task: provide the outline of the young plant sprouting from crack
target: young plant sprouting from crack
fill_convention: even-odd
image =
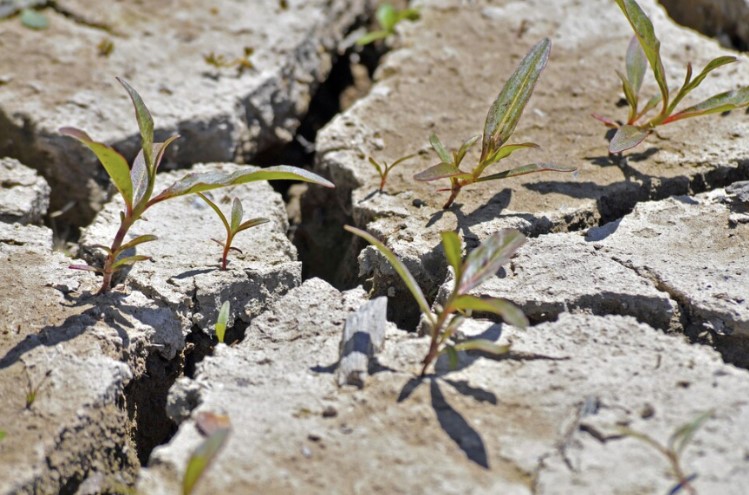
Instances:
[[[634,0],[616,0],[635,32],[635,36],[631,39],[626,55],[626,74],[617,71],[629,109],[626,125],[596,114],[592,115],[607,126],[617,130],[609,145],[609,152],[613,154],[622,152],[635,147],[643,141],[659,126],[675,122],[683,119],[716,113],[721,113],[749,105],[749,86],[715,95],[697,104],[676,112],[677,107],[684,97],[700,85],[710,72],[722,66],[735,62],[737,58],[730,56],[721,56],[709,62],[696,78],[692,78],[693,72],[691,64],[687,65],[686,75],[683,84],[673,97],[669,89],[660,53],[660,42],[655,34],[652,22]],[[639,93],[649,64],[660,92],[646,101],[641,108]],[[659,112],[650,118],[645,117],[660,104],[661,108]]]
[[[219,343],[224,343],[227,324],[229,318],[230,312],[230,301],[224,301],[219,311],[218,317],[215,326],[215,332],[217,339]]]
[[[367,232],[350,226],[345,226],[346,230],[362,238],[376,247],[390,263],[401,278],[417,302],[429,328],[430,344],[428,352],[422,361],[421,377],[425,375],[430,364],[441,354],[447,354],[452,367],[457,366],[457,351],[476,350],[497,355],[509,352],[509,345],[499,345],[487,339],[472,339],[454,343],[450,340],[467,315],[474,311],[492,313],[501,316],[507,323],[522,328],[528,326],[528,321],[522,311],[507,300],[496,298],[481,298],[468,293],[496,274],[500,267],[507,262],[524,242],[526,237],[515,229],[504,229],[495,233],[467,256],[461,264],[461,242],[457,233],[450,231],[442,232],[442,246],[447,260],[454,272],[454,288],[442,305],[436,305],[433,314],[424,295],[412,274],[390,249]]]
[[[682,489],[691,495],[696,495],[696,490],[689,484],[698,476],[695,474],[687,475],[681,465],[681,455],[692,440],[696,432],[713,414],[714,410],[709,410],[701,414],[691,421],[677,428],[672,434],[665,445],[646,434],[631,429],[627,427],[620,427],[619,431],[621,435],[637,439],[649,445],[659,452],[667,459],[670,464],[672,472],[678,483],[669,491],[669,495],[675,495]]]
[[[228,416],[220,415],[208,412],[198,413],[196,420],[196,426],[201,433],[207,437],[194,451],[191,455],[188,461],[183,478],[183,495],[190,495],[193,491],[198,481],[218,454],[226,442],[231,431],[231,425]]]
[[[388,37],[395,34],[395,29],[398,24],[405,20],[414,21],[420,18],[419,10],[414,8],[409,8],[398,10],[392,4],[384,3],[379,6],[375,14],[376,18],[381,29],[376,31],[370,32],[364,35],[356,41],[357,45],[363,46]]]
[[[243,216],[243,208],[241,202],[238,198],[234,198],[232,204],[231,219],[229,221],[217,205],[201,193],[197,193],[216,213],[222,221],[226,231],[226,238],[224,242],[215,239],[211,239],[223,247],[221,270],[226,270],[228,253],[231,249],[241,253],[243,252],[237,248],[231,246],[236,234],[249,228],[269,222],[267,218],[258,218],[252,219],[242,222]]]
[[[373,166],[376,170],[380,178],[379,191],[382,194],[389,173],[398,165],[407,160],[417,155],[411,154],[400,158],[390,164],[386,162],[379,163],[375,159],[370,156],[368,160]]]
[[[27,386],[25,398],[25,409],[31,409],[31,408],[35,402],[42,387],[46,381],[52,374],[52,370],[51,369],[46,372],[36,385],[33,384],[32,380],[27,368],[25,368],[26,375],[27,381]]]
[[[448,209],[463,187],[475,183],[503,179],[535,172],[547,171],[574,172],[574,168],[538,163],[530,164],[482,177],[485,170],[490,166],[509,156],[514,152],[521,149],[540,147],[534,143],[506,144],[514,131],[539,77],[547,62],[551,47],[550,39],[544,39],[532,48],[506,83],[488,112],[484,127],[481,153],[478,165],[471,172],[460,170],[461,163],[469,149],[478,141],[479,135],[469,139],[456,151],[450,154],[436,135],[432,134],[429,140],[441,162],[415,175],[414,179],[425,182],[448,178],[451,182],[450,195],[442,209]]]
[[[120,212],[120,226],[110,246],[95,245],[107,253],[103,267],[99,268],[86,265],[71,265],[71,268],[93,271],[102,275],[103,279],[98,295],[110,291],[114,274],[125,267],[151,258],[143,255],[124,255],[127,251],[141,244],[157,240],[155,235],[141,235],[125,242],[125,238],[130,228],[151,207],[163,201],[190,194],[261,180],[299,180],[333,188],[333,184],[318,175],[296,167],[282,165],[262,169],[240,170],[233,173],[223,172],[189,173],[153,197],[157,171],[167,148],[179,135],[172,136],[162,143],[154,142],[154,124],[151,114],[138,93],[124,80],[116,78],[127,91],[133,103],[142,141],[142,147],[131,168],[123,156],[105,143],[95,141],[84,131],[70,127],[61,128],[60,133],[79,140],[96,154],[124,201],[124,210]]]

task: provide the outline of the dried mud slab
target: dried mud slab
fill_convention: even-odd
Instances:
[[[52,207],[57,210],[70,200],[77,201],[65,218],[80,224],[91,219],[104,200],[105,176],[92,155],[77,143],[58,134],[59,126],[75,126],[87,130],[95,139],[108,142],[132,157],[138,149],[137,129],[126,93],[114,80],[115,75],[126,78],[139,92],[155,117],[158,138],[177,132],[184,137],[169,151],[167,160],[185,165],[205,161],[231,161],[289,141],[307,109],[312,92],[329,73],[337,45],[356,20],[367,11],[367,0],[341,0],[228,2],[215,6],[203,2],[115,3],[104,9],[92,0],[63,0],[49,3],[42,13],[49,19],[49,28],[40,32],[23,27],[17,18],[3,19],[0,34],[0,79],[3,89],[0,96],[0,156],[12,156],[42,172],[53,188]],[[248,60],[252,67],[241,71],[237,63],[227,68],[216,68],[203,59],[210,54],[230,62],[244,57],[245,49],[254,50]]]
[[[449,0],[422,5],[422,20],[402,25],[399,47],[385,56],[371,94],[332,121],[318,136],[317,170],[337,183],[338,202],[357,225],[377,233],[402,257],[423,268],[415,274],[427,293],[443,280],[445,266],[436,252],[440,230],[457,230],[473,244],[500,227],[515,227],[530,235],[581,229],[614,220],[631,210],[637,202],[702,191],[740,179],[748,174],[746,141],[749,125],[743,111],[665,126],[617,164],[607,156],[606,128],[590,116],[593,111],[623,119],[626,110],[616,105],[621,96],[615,70],[623,70],[626,47],[632,33],[624,16],[612,1],[589,1],[470,3]],[[450,149],[482,130],[487,109],[528,48],[547,35],[552,41],[551,57],[511,141],[540,143],[543,150],[513,154],[506,163],[516,165],[540,160],[578,168],[577,174],[543,173],[467,186],[449,211],[440,210],[449,193],[435,191],[448,183],[417,183],[411,176],[437,162],[427,143],[430,132],[436,132]],[[654,21],[672,87],[681,82],[688,61],[699,68],[715,57],[728,53],[715,42],[675,24],[653,0],[640,2]],[[739,54],[741,62],[721,69],[719,75],[706,79],[689,102],[737,87],[749,78],[749,59]],[[366,156],[389,162],[415,151],[423,152],[393,171],[383,194],[377,194],[378,177]],[[378,280],[381,266],[360,275]],[[645,93],[656,92],[654,81],[646,78]],[[466,157],[466,164],[477,160],[478,146]],[[328,241],[329,247],[343,251],[342,242]],[[381,287],[396,282],[386,278]]]
[[[301,264],[296,261],[296,250],[286,236],[288,222],[283,201],[266,181],[212,191],[208,196],[229,216],[233,197],[242,201],[246,219],[262,217],[271,221],[238,234],[232,245],[243,252],[230,252],[227,271],[220,271],[221,246],[212,240],[225,241],[225,230],[216,213],[197,195],[188,195],[162,202],[146,211],[146,221],[135,222],[126,240],[144,234],[156,234],[159,240],[137,246],[137,254],[151,256],[153,261],[139,262],[127,273],[126,286],[168,305],[185,320],[185,332],[194,324],[205,330],[214,326],[222,302],[230,300],[232,311],[229,326],[233,326],[235,319],[247,322],[281,295],[301,283]],[[115,198],[99,214],[92,225],[84,231],[81,242],[84,247],[100,244],[109,246],[119,226],[119,213],[123,207],[119,198]],[[240,166],[233,164],[200,164],[189,170],[157,175],[155,189],[157,193],[189,172],[230,171],[238,170]],[[100,279],[91,275],[88,280],[93,291]]]
[[[41,223],[42,217],[46,214],[49,203],[50,188],[46,181],[34,170],[11,158],[0,158],[0,221],[8,223],[31,224]]]

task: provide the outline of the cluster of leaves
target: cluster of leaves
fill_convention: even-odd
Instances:
[[[697,104],[676,112],[677,107],[684,97],[700,85],[713,70],[736,61],[734,56],[722,56],[710,61],[694,80],[692,66],[688,63],[684,83],[672,99],[660,53],[660,42],[656,36],[651,21],[635,0],[615,0],[634,29],[635,34],[629,45],[626,56],[626,74],[618,72],[625,97],[630,109],[626,124],[621,124],[611,119],[597,115],[593,115],[607,126],[618,129],[609,146],[609,153],[619,153],[637,146],[651,134],[656,127],[688,118],[728,111],[749,105],[749,86],[715,95]],[[646,101],[642,108],[639,94],[648,65],[649,64],[660,92]],[[657,114],[643,121],[646,116],[660,104],[661,108]]]
[[[420,18],[419,10],[414,8],[396,9],[392,4],[384,3],[379,6],[375,15],[380,28],[379,30],[373,31],[366,34],[357,40],[356,43],[361,46],[369,44],[379,40],[385,39],[390,36],[395,34],[396,25],[405,20],[414,21]]]
[[[509,345],[499,345],[487,339],[473,339],[456,342],[451,341],[466,315],[473,312],[492,313],[500,316],[508,323],[524,329],[529,323],[521,310],[508,301],[497,298],[483,298],[471,295],[470,291],[495,275],[501,266],[506,263],[526,239],[521,233],[513,229],[505,229],[498,231],[468,255],[461,264],[461,240],[455,232],[442,232],[442,245],[446,258],[454,273],[454,288],[442,305],[436,305],[433,313],[417,281],[406,267],[387,246],[368,233],[347,225],[346,230],[364,239],[376,247],[386,258],[401,278],[415,299],[429,327],[430,341],[429,349],[423,360],[422,376],[424,376],[430,364],[441,354],[447,354],[452,366],[457,365],[457,351],[474,350],[500,355],[509,351]]]
[[[573,172],[574,168],[565,167],[541,163],[534,163],[482,177],[485,170],[490,166],[509,156],[516,150],[539,147],[534,143],[507,144],[515,129],[538,79],[548,60],[551,44],[550,39],[544,39],[532,48],[506,83],[488,112],[485,123],[482,141],[482,149],[478,165],[470,172],[461,170],[460,166],[469,149],[478,141],[479,135],[466,140],[459,149],[450,154],[436,135],[431,135],[430,142],[441,162],[415,175],[417,181],[431,181],[448,178],[451,180],[450,195],[443,208],[448,209],[463,187],[475,183],[508,178],[535,172],[546,171]]]
[[[155,235],[141,235],[125,242],[125,238],[130,228],[151,207],[163,201],[190,194],[261,180],[296,180],[314,183],[327,187],[334,187],[332,183],[317,175],[300,168],[282,165],[262,169],[240,170],[233,173],[225,172],[189,173],[153,197],[157,171],[167,148],[178,136],[172,136],[162,143],[154,142],[154,123],[151,115],[139,94],[125,81],[118,78],[132,100],[141,136],[142,146],[131,168],[123,156],[105,143],[95,141],[84,131],[70,127],[60,129],[61,133],[79,140],[96,154],[122,198],[125,208],[120,214],[120,226],[110,246],[95,245],[107,254],[102,268],[85,265],[72,265],[71,268],[93,271],[104,276],[99,294],[110,290],[114,274],[125,267],[151,258],[143,255],[126,255],[125,253],[138,245],[158,239]]]
[[[194,490],[197,483],[225,444],[231,431],[231,424],[228,416],[215,414],[208,412],[202,412],[197,415],[196,420],[196,426],[202,435],[206,437],[204,441],[196,448],[189,458],[183,478],[183,495],[190,495]]]
[[[230,250],[234,250],[242,254],[241,250],[232,246],[233,238],[240,232],[261,224],[269,222],[267,218],[257,218],[248,220],[243,222],[243,208],[241,202],[238,198],[234,198],[232,203],[231,220],[229,221],[217,205],[202,193],[197,193],[199,197],[205,201],[217,214],[225,227],[226,233],[226,238],[223,242],[215,239],[211,239],[223,247],[221,270],[226,270],[228,254]]]
[[[379,192],[382,193],[389,174],[396,166],[417,155],[411,154],[400,158],[390,164],[384,161],[381,163],[377,162],[372,156],[368,157],[368,160],[373,166],[376,170],[380,178]]]
[[[235,58],[229,58],[221,54],[216,54],[215,52],[211,52],[203,56],[204,62],[216,68],[229,68],[236,67],[240,73],[245,70],[249,70],[254,68],[254,65],[249,58],[254,54],[254,49],[251,47],[244,47],[243,56]]]
[[[687,475],[681,465],[681,456],[686,448],[692,441],[696,432],[713,414],[714,410],[709,410],[701,414],[691,421],[677,428],[672,434],[665,445],[648,435],[626,427],[618,428],[621,435],[637,439],[652,447],[663,455],[668,461],[671,467],[672,473],[677,480],[677,484],[669,491],[669,495],[674,495],[683,489],[692,495],[696,495],[696,491],[689,483],[696,478],[696,474]]]

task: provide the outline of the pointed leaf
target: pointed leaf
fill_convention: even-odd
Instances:
[[[601,122],[608,127],[613,128],[617,128],[620,126],[617,122],[610,118],[594,113],[590,115],[597,120]]]
[[[231,232],[231,228],[225,216],[218,206],[204,195],[198,191],[197,195],[202,199],[214,210],[221,220],[224,225],[227,232]],[[218,242],[220,241],[215,241]]]
[[[356,45],[363,46],[374,42],[378,40],[384,39],[391,35],[391,33],[387,31],[382,30],[378,30],[366,34],[362,36],[356,41]]]
[[[550,39],[546,38],[533,47],[523,60],[504,86],[489,111],[485,122],[482,147],[482,160],[486,157],[493,154],[512,134],[530,97],[541,72],[547,63],[551,47]]]
[[[133,204],[134,206],[139,204],[147,192],[150,178],[150,174],[147,168],[142,148],[133,162],[132,168],[130,171],[130,177],[133,187]]]
[[[521,149],[538,149],[541,147],[534,143],[520,143],[516,144],[511,144],[505,145],[500,147],[493,156],[487,159],[484,165],[481,169],[482,170],[488,166],[511,155],[514,152]]]
[[[141,235],[136,237],[128,242],[124,244],[119,248],[119,252],[123,252],[136,246],[143,243],[150,242],[157,240],[157,236],[153,235]]]
[[[680,455],[692,440],[697,430],[713,415],[714,411],[711,409],[701,414],[691,421],[678,428],[670,438],[668,442],[669,448],[673,450]]]
[[[58,131],[62,134],[77,139],[93,151],[107,172],[110,178],[122,196],[128,208],[132,208],[133,186],[130,177],[130,170],[125,158],[112,148],[103,143],[93,141],[84,131],[70,127],[63,127]]]
[[[622,89],[626,100],[630,108],[629,117],[629,121],[632,121],[637,112],[638,102],[638,98],[633,88],[629,82],[626,76],[619,71],[616,72],[622,83]]]
[[[294,166],[281,165],[261,169],[253,168],[248,170],[242,169],[231,173],[227,172],[190,173],[170,186],[149,202],[152,204],[178,196],[257,181],[268,180],[292,180],[308,182],[331,188],[335,187],[331,182],[309,171]]]
[[[489,340],[483,339],[474,339],[466,341],[454,345],[455,351],[462,351],[475,350],[495,355],[500,355],[508,353],[511,347],[510,344],[501,345]]]
[[[633,36],[630,41],[626,55],[626,67],[627,79],[636,97],[638,96],[642,85],[647,67],[647,58],[636,36]]]
[[[470,138],[465,142],[463,144],[460,148],[455,154],[455,160],[454,162],[458,167],[468,151],[478,140],[481,136],[476,135]]]
[[[673,115],[664,121],[664,124],[669,123],[687,118],[716,113],[721,113],[743,107],[749,105],[749,86],[723,93],[714,96],[696,105],[686,109]]]
[[[189,458],[185,471],[183,481],[183,495],[190,495],[194,489],[195,485],[226,442],[230,432],[230,428],[217,428],[206,440],[202,442]]]
[[[397,12],[397,18],[398,22],[404,20],[408,20],[412,21],[420,19],[420,11],[415,8],[407,8],[401,10]]]
[[[638,120],[648,112],[655,108],[661,101],[662,95],[658,94],[649,99],[646,104],[638,114],[633,121],[634,123]]]
[[[618,130],[612,139],[609,146],[609,153],[618,153],[633,148],[639,144],[650,134],[651,130],[629,125],[623,125]]]
[[[477,179],[476,182],[482,182],[508,178],[538,172],[550,171],[559,172],[567,172],[565,173],[575,172],[577,169],[573,167],[565,167],[552,164],[538,163],[534,163],[514,168],[503,172],[502,172]]]
[[[373,157],[368,157],[368,161],[375,167],[379,175],[382,176],[383,172],[382,168],[379,163],[372,158]]]
[[[154,160],[154,169],[157,170],[161,163],[165,154],[166,150],[170,144],[180,137],[179,135],[174,135],[170,137],[163,143],[155,143],[153,148]]]
[[[243,212],[243,208],[241,202],[238,198],[234,198],[232,205],[231,217],[230,226],[232,232],[237,232],[242,222]]]
[[[465,294],[485,281],[496,273],[502,265],[508,262],[515,252],[525,241],[525,236],[515,229],[502,229],[491,236],[468,255],[463,265],[462,276],[458,285],[458,294]]]
[[[482,298],[470,295],[460,295],[454,302],[455,307],[460,310],[467,310],[492,313],[501,316],[505,322],[514,326],[521,328],[526,328],[529,323],[522,310],[510,302],[503,299],[491,298]]]
[[[270,220],[266,218],[257,218],[248,220],[241,224],[235,232],[236,233],[243,231],[256,226],[270,222]]]
[[[375,15],[378,22],[381,28],[385,31],[392,32],[394,28],[398,21],[398,16],[395,8],[390,3],[386,3],[380,5],[377,10]]]
[[[398,159],[391,164],[389,168],[391,170],[398,165],[403,162],[407,160],[416,156],[418,156],[415,154],[409,154]]]
[[[707,76],[712,71],[720,67],[737,61],[736,57],[730,56],[722,56],[716,58],[709,62],[698,76],[693,80],[689,84],[689,91],[699,86],[701,83]]]
[[[439,157],[442,162],[448,164],[452,163],[452,159],[450,155],[436,134],[432,133],[430,136],[429,140],[432,147]]]
[[[125,88],[129,95],[135,109],[136,117],[140,131],[146,164],[149,170],[152,170],[154,166],[153,155],[153,145],[154,125],[152,117],[150,113],[139,94],[122,78],[116,77],[117,81]]]
[[[648,17],[635,0],[615,0],[629,21],[648,61],[660,90],[664,107],[668,105],[669,93],[663,64],[660,55],[660,43],[655,34],[652,23]]]
[[[442,353],[446,353],[448,357],[448,361],[450,369],[454,370],[458,367],[459,361],[458,354],[453,345],[449,345],[443,348]]]
[[[420,308],[423,314],[429,318],[430,322],[433,322],[433,317],[428,303],[421,289],[413,276],[403,263],[401,262],[389,248],[370,234],[362,230],[346,225],[344,229],[353,234],[357,235],[376,247],[387,259],[401,278],[413,296]]]
[[[442,162],[414,175],[413,178],[418,181],[426,182],[445,178],[460,177],[470,177],[470,175],[462,171],[450,163]]]
[[[441,232],[442,244],[446,259],[454,271],[456,283],[462,277],[461,269],[462,253],[461,240],[457,233],[450,231]]]
[[[115,270],[128,265],[132,265],[138,262],[150,260],[150,256],[138,255],[128,257],[122,258],[116,261],[112,266],[113,270]]]
[[[215,333],[217,337],[219,343],[224,343],[225,332],[230,313],[230,301],[225,301],[221,306],[215,326]]]

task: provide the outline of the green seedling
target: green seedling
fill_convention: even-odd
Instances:
[[[625,436],[637,439],[652,447],[663,455],[668,461],[671,467],[672,474],[677,479],[677,484],[669,491],[669,495],[674,495],[683,489],[691,495],[697,495],[695,489],[691,486],[690,482],[696,478],[696,474],[687,475],[681,465],[681,455],[693,439],[696,432],[712,415],[714,411],[710,410],[701,414],[691,421],[677,428],[669,438],[665,445],[646,434],[624,427],[619,428],[619,432]]]
[[[223,247],[221,270],[226,270],[228,253],[231,249],[241,253],[243,252],[239,249],[231,246],[236,234],[249,228],[269,222],[267,218],[256,218],[242,222],[243,214],[243,209],[240,199],[234,198],[232,203],[231,220],[229,221],[217,205],[201,193],[197,193],[216,213],[222,221],[226,231],[226,240],[223,242],[215,239],[211,239]]]
[[[229,318],[230,312],[230,301],[224,301],[220,309],[219,314],[215,326],[215,333],[219,343],[224,343],[227,324]]]
[[[392,4],[386,3],[380,5],[377,10],[375,15],[381,30],[370,32],[364,35],[356,41],[357,45],[363,46],[388,37],[395,34],[396,25],[405,20],[414,21],[420,18],[419,10],[414,8],[409,8],[398,10]]]
[[[391,164],[383,161],[382,163],[377,162],[374,158],[368,156],[368,160],[373,166],[376,170],[380,178],[379,192],[382,193],[389,173],[398,165],[407,160],[415,156],[415,154],[411,154],[400,158]]]
[[[709,62],[696,78],[692,78],[693,72],[691,64],[687,65],[686,75],[683,84],[673,98],[668,86],[664,68],[660,54],[660,42],[655,34],[652,22],[634,0],[616,0],[635,32],[635,36],[631,39],[626,55],[626,74],[617,71],[629,109],[629,115],[625,125],[611,119],[594,114],[593,116],[607,126],[617,130],[609,145],[609,152],[613,154],[620,153],[638,145],[654,132],[657,127],[689,118],[716,113],[721,113],[749,105],[749,86],[715,95],[695,105],[676,111],[678,105],[691,91],[698,87],[713,70],[736,61],[734,56],[721,56]],[[660,93],[647,100],[640,100],[639,94],[649,63]],[[661,109],[654,116],[647,117],[660,103]],[[640,106],[641,101],[645,101],[644,105]]]
[[[125,242],[126,235],[134,223],[140,219],[149,208],[163,201],[190,194],[261,180],[297,180],[314,183],[327,187],[335,187],[332,183],[315,174],[296,167],[282,165],[261,169],[241,170],[231,173],[223,172],[189,173],[153,197],[157,171],[167,148],[178,136],[174,135],[161,143],[154,142],[154,123],[151,115],[140,96],[126,81],[117,78],[127,91],[133,103],[142,141],[142,148],[130,168],[125,158],[108,145],[93,140],[84,131],[69,127],[60,129],[61,133],[79,140],[96,154],[122,198],[124,203],[124,210],[120,212],[120,226],[110,246],[95,245],[107,254],[102,268],[83,265],[71,265],[71,268],[93,271],[102,275],[103,279],[98,295],[110,291],[113,275],[125,267],[151,258],[143,255],[124,255],[125,252],[141,244],[157,240],[155,235],[141,235]]]
[[[576,169],[548,164],[534,163],[482,177],[485,170],[490,166],[509,156],[517,150],[540,147],[534,143],[505,144],[513,133],[539,77],[547,62],[551,47],[550,40],[544,39],[532,48],[506,83],[488,112],[485,122],[482,143],[482,149],[478,165],[471,172],[460,170],[461,163],[469,149],[478,141],[479,135],[469,139],[456,151],[450,154],[436,135],[431,135],[430,142],[441,162],[413,176],[417,181],[431,181],[448,178],[451,182],[450,196],[443,208],[448,209],[463,187],[470,184],[508,178],[535,172],[548,171],[571,172]]]
[[[2,441],[6,436],[6,432],[2,430],[0,430],[0,441]]]
[[[417,302],[429,328],[430,344],[428,352],[422,361],[421,377],[425,375],[430,364],[441,354],[447,354],[452,367],[457,365],[457,351],[476,350],[497,355],[503,354],[509,351],[509,345],[500,345],[485,339],[471,339],[455,343],[450,341],[466,316],[473,312],[493,313],[502,317],[505,322],[524,329],[528,325],[528,321],[522,311],[507,300],[496,298],[483,298],[471,295],[470,291],[495,275],[501,266],[506,263],[526,239],[519,231],[512,229],[503,229],[493,235],[467,256],[461,264],[461,241],[457,234],[450,231],[441,233],[442,245],[447,260],[454,272],[454,283],[453,290],[442,305],[435,305],[435,313],[432,312],[426,299],[415,279],[406,267],[388,247],[367,232],[350,226],[345,226],[346,230],[364,239],[376,247],[387,259],[401,278]]]
[[[23,26],[35,30],[43,30],[49,28],[49,20],[41,11],[30,8],[25,8],[21,10],[20,19]]]
[[[25,368],[26,375],[27,381],[27,387],[25,399],[25,409],[31,409],[37,398],[41,388],[52,373],[51,369],[47,371],[39,382],[35,386],[33,383],[30,375],[27,368]]]
[[[231,426],[228,417],[211,413],[200,413],[196,421],[196,425],[203,435],[207,437],[195,450],[189,458],[183,478],[183,495],[190,495],[193,491],[197,483],[225,444],[231,431]]]

